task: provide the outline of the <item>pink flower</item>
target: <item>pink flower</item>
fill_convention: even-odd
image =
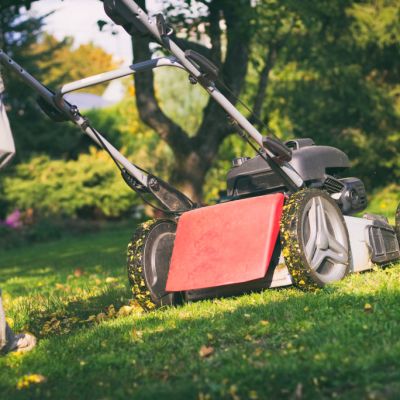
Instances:
[[[16,208],[5,220],[5,225],[11,228],[16,229],[22,227],[23,223],[22,225],[21,212],[17,209]]]

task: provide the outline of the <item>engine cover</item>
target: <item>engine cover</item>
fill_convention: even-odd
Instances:
[[[286,144],[293,149],[290,164],[306,183],[315,182],[323,182],[328,174],[339,172],[349,167],[350,165],[348,158],[341,150],[328,146],[316,146],[311,139],[297,139]],[[246,158],[234,159],[233,168],[228,172],[227,179],[227,195],[230,197],[242,197],[256,194],[269,193],[273,193],[279,191],[284,191],[285,185],[281,178],[276,174],[272,170],[262,157],[258,156],[250,159]]]

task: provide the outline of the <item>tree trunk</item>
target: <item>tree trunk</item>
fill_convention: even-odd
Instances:
[[[163,140],[171,147],[175,157],[175,163],[170,180],[172,184],[176,186],[194,201],[200,203],[203,198],[203,187],[207,173],[218,153],[218,149],[223,141],[232,131],[229,126],[225,112],[214,100],[210,99],[203,112],[203,119],[195,137],[189,137],[186,132],[163,113],[155,97],[153,71],[148,71],[135,75],[136,101],[141,119],[158,133]],[[248,13],[250,6],[249,0],[239,0],[236,8],[228,1],[220,1],[214,0],[210,5],[210,36],[213,42],[211,51],[196,44],[196,49],[204,54],[209,53],[214,62],[221,65],[221,33],[219,25],[221,12],[225,16],[227,27],[227,51],[220,75],[233,92],[233,97],[230,93],[225,93],[231,102],[236,103],[235,97],[240,93],[246,76],[249,57],[250,35],[246,29],[248,22]],[[145,37],[136,36],[133,40],[134,61],[138,62],[150,58],[149,41]],[[189,42],[181,40],[179,44],[191,47]]]
[[[277,46],[272,45],[266,55],[265,60],[265,64],[260,74],[260,78],[257,91],[255,98],[253,110],[254,117],[255,121],[254,122],[258,127],[259,129],[262,128],[261,118],[262,106],[264,102],[269,82],[270,75],[271,71],[274,66],[277,56]]]

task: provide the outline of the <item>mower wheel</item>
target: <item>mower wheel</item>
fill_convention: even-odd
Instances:
[[[400,246],[400,204],[399,204],[396,212],[395,221],[395,229],[397,237]]]
[[[351,252],[348,231],[342,213],[334,200],[326,193],[320,190],[312,189],[305,189],[290,196],[284,207],[281,222],[281,232],[282,252],[288,269],[296,286],[308,290],[313,290],[344,278],[349,271],[351,263]]]
[[[128,246],[127,263],[128,276],[132,289],[133,294],[135,299],[143,309],[147,311],[165,305],[172,305],[180,303],[181,297],[179,293],[167,293],[165,290],[169,269],[169,265],[172,253],[176,230],[176,223],[170,220],[160,219],[162,220],[150,220],[140,225],[135,232],[133,237]]]

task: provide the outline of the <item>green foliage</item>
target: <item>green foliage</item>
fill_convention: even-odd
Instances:
[[[67,217],[102,218],[113,218],[125,216],[132,211],[135,206],[142,204],[134,193],[127,187],[114,163],[106,153],[91,147],[89,153],[80,153],[76,159],[65,160],[54,160],[46,155],[33,157],[30,161],[18,164],[13,172],[3,178],[2,193],[1,199],[5,204],[3,210],[12,211],[15,207],[25,211],[30,208],[41,215],[57,215]],[[93,124],[133,162],[163,178],[167,180],[173,159],[171,152],[155,133],[143,125],[139,120],[133,97],[107,109],[91,111],[88,115]]]
[[[21,237],[20,233],[18,230],[10,228],[4,225],[0,225],[0,249],[2,250],[18,246],[25,242]]]
[[[61,224],[56,224],[52,219],[46,218],[41,218],[39,221],[32,225],[28,225],[17,229],[8,227],[0,224],[0,249],[2,250],[25,246],[32,243],[58,239],[66,233],[67,229]]]
[[[353,163],[352,174],[363,178],[369,187],[382,186],[399,179],[400,169],[400,132],[399,73],[398,62],[400,53],[398,20],[399,14],[398,1],[361,2],[345,1],[300,2],[290,1],[266,0],[260,3],[259,22],[262,28],[254,38],[255,59],[247,92],[253,93],[257,92],[258,76],[267,63],[262,58],[274,49],[276,54],[269,78],[262,117],[280,137],[312,137],[317,143],[337,146],[348,153]]]
[[[37,1],[39,0],[2,0],[2,1],[0,5],[0,12],[2,12],[7,9],[9,9],[15,13],[17,13],[19,8],[22,7],[29,9],[33,2]]]
[[[198,85],[190,85],[187,73],[173,68],[156,69],[155,76],[156,94],[159,100],[160,105],[166,114],[183,128],[190,136],[194,136],[201,122],[202,114],[201,112],[207,103],[209,97],[203,89]]]
[[[138,164],[142,168],[147,169],[167,180],[173,161],[173,156],[171,151],[167,145],[162,141],[156,133],[141,122],[137,110],[135,100],[133,94],[135,89],[131,88],[129,96],[120,103],[109,108],[96,111],[94,110],[89,113],[89,117],[95,126],[117,147],[134,163]]]
[[[117,66],[111,55],[91,43],[82,45],[74,50],[73,41],[70,37],[58,42],[53,36],[41,32],[46,16],[28,18],[24,8],[18,7],[31,2],[20,1],[8,5],[0,6],[0,48],[2,48],[39,81],[52,88],[71,81],[109,70]],[[17,147],[16,163],[38,154],[45,153],[53,157],[69,159],[76,157],[79,152],[87,150],[87,141],[82,140],[78,130],[67,124],[56,124],[43,115],[36,103],[37,95],[30,88],[14,75],[1,67],[0,71],[4,76],[6,87],[8,112]],[[101,85],[84,91],[100,94],[104,91],[105,86]]]
[[[113,60],[113,56],[92,43],[82,44],[75,49],[73,38],[69,37],[60,42],[53,35],[45,34],[40,37],[38,42],[33,46],[31,50],[33,54],[41,55],[51,53],[51,59],[38,60],[37,64],[41,71],[42,78],[45,85],[53,87],[70,82],[85,78],[89,76],[99,74],[116,68],[119,65]],[[107,83],[83,89],[84,93],[92,93],[101,95],[107,87]]]
[[[118,171],[105,153],[92,148],[89,154],[81,154],[77,160],[64,161],[58,160],[51,160],[46,156],[37,157],[26,163],[17,166],[15,176],[7,177],[4,181],[5,199],[15,207],[24,210],[31,208],[43,215],[57,214],[63,216],[84,216],[115,217],[129,212],[135,203],[135,197],[118,175]]]
[[[20,80],[14,75],[2,68],[1,72],[5,80],[6,88],[8,113],[16,144],[17,150],[16,163],[40,152],[46,152],[51,155],[59,157],[68,156],[76,156],[77,142],[79,143],[79,132],[67,125],[58,125],[44,118],[36,103],[36,95]],[[45,17],[35,18],[27,18],[21,10],[13,6],[9,8],[0,9],[0,18],[2,22],[0,41],[0,46],[6,51],[21,65],[34,76],[40,80],[46,78],[46,70],[40,67],[40,63],[51,62],[53,52],[57,50],[64,43],[58,43],[39,52],[37,47]]]

